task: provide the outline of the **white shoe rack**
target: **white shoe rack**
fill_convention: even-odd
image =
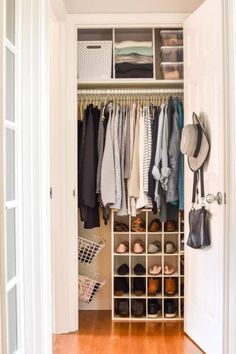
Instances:
[[[129,216],[119,216],[116,211],[112,211],[111,220],[111,230],[112,240],[111,244],[112,264],[112,319],[122,321],[179,321],[183,320],[184,302],[184,274],[181,265],[181,259],[184,260],[184,224],[183,215],[179,213],[177,224],[177,230],[173,232],[166,232],[164,222],[159,232],[148,232],[148,227],[154,218],[156,219],[151,210],[144,210],[136,216],[145,221],[145,232],[135,232],[131,231],[132,222],[137,218]],[[121,296],[115,296],[114,291],[114,281],[115,277],[126,277],[129,285],[129,292]],[[134,277],[145,277],[146,290],[145,294],[141,296],[135,296],[132,286]],[[157,318],[148,318],[148,301],[152,299],[157,299],[161,307],[161,312]],[[155,295],[148,295],[148,284],[149,278],[157,278],[161,278],[161,291]],[[165,278],[174,277],[177,284],[177,292],[172,296],[165,295]],[[140,299],[144,302],[145,312],[142,317],[135,317],[132,312],[132,301]],[[165,300],[172,299],[175,301],[177,309],[176,316],[169,318],[165,317]],[[126,299],[129,303],[129,316],[123,317],[119,316],[118,305],[119,301]],[[156,240],[161,241],[162,248],[161,252],[153,254],[148,254],[148,245]],[[177,247],[177,251],[173,254],[166,254],[164,247],[165,241],[172,241]],[[145,247],[143,254],[135,254],[133,251],[133,245],[136,240],[141,240]],[[127,232],[114,232],[114,221],[125,223],[129,229]],[[124,241],[128,242],[129,246],[129,251],[123,254],[116,253],[117,246]],[[148,269],[155,264],[159,265],[163,268],[161,274],[156,276],[150,275]],[[145,275],[141,276],[135,275],[133,269],[138,262],[145,267],[146,271]],[[124,276],[118,275],[117,270],[120,265],[126,263],[129,267],[129,274]],[[164,265],[171,265],[176,268],[176,272],[170,276],[164,274]]]

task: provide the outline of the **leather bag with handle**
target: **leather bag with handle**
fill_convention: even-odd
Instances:
[[[192,200],[193,206],[189,213],[189,229],[190,227],[187,243],[188,246],[197,249],[203,248],[210,245],[209,224],[208,226],[209,213],[205,207],[205,197],[204,186],[203,165],[200,169],[194,172]],[[202,202],[201,204],[201,208],[197,209],[195,208],[196,198],[198,191],[198,185],[199,177],[200,175],[201,197]]]

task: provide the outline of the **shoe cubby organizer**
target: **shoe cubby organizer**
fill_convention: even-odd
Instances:
[[[118,215],[116,211],[112,211],[111,220],[112,250],[112,319],[119,321],[183,321],[184,311],[184,222],[182,213],[178,214],[177,220],[171,220],[164,223],[159,221],[158,217],[153,215],[151,210],[143,210],[137,217],[127,216],[123,217]]]
[[[105,279],[102,274],[93,271],[89,271],[89,266],[105,246],[105,241],[96,235],[91,235],[87,236],[79,236],[78,241],[78,259],[81,265],[79,269],[79,300],[88,303],[92,301],[98,292],[105,284]]]

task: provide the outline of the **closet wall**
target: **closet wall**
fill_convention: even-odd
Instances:
[[[92,99],[89,93],[91,89],[106,88],[106,101],[112,99],[113,95],[113,90],[117,87],[118,91],[123,89],[127,90],[126,96],[132,97],[132,91],[137,94],[137,90],[145,87],[147,90],[146,94],[150,103],[154,103],[148,95],[148,88],[153,88],[153,97],[158,104],[168,101],[168,97],[172,95],[178,96],[178,88],[181,93],[183,86],[183,39],[181,26],[151,27],[144,28],[137,25],[129,28],[125,27],[117,28],[79,28],[77,36],[78,42],[78,60],[77,64],[78,72],[78,119],[81,119],[83,109],[87,106],[86,102],[96,104],[97,99],[95,90],[94,99]],[[86,266],[89,272],[99,272],[105,277],[106,283],[95,298],[88,304],[80,302],[79,309],[111,309],[115,302],[113,299],[111,303],[111,281],[114,282],[113,275],[114,271],[112,268],[112,255],[114,251],[114,243],[111,250],[111,244],[113,235],[110,224],[105,226],[102,217],[100,217],[101,228],[84,229],[83,223],[79,222],[78,229],[79,236],[85,237],[95,235],[100,237],[106,241],[106,246],[90,265]],[[115,45],[116,42],[131,41],[148,41],[153,44],[148,52],[152,61],[151,65],[153,69],[149,72],[147,79],[145,71],[137,72],[141,76],[134,77],[129,72],[127,76],[120,78],[117,68]],[[178,254],[170,258],[165,257],[165,261],[174,262],[177,266],[178,260]],[[163,63],[167,68],[167,78],[162,69]],[[164,91],[159,93],[154,90],[164,86]],[[145,95],[145,90],[143,94],[140,92],[140,101]],[[180,284],[178,285],[179,290],[175,297],[180,296]],[[174,241],[179,250],[177,239],[173,238]],[[167,53],[161,47],[166,45]],[[168,31],[164,33],[164,29],[174,32],[170,34]],[[103,57],[103,61],[99,62],[99,56]],[[81,98],[81,88],[83,91],[83,101]],[[112,48],[106,47],[107,44],[112,44]],[[174,68],[173,72],[168,69],[173,66]],[[116,243],[120,240],[117,235]],[[177,273],[180,275],[179,265]],[[178,37],[175,44],[175,36]],[[179,311],[178,318],[181,317]],[[99,213],[102,214],[102,208]],[[157,256],[156,261],[160,259]]]
[[[85,230],[82,223],[79,218],[79,224],[78,231],[79,235],[88,236],[93,235],[97,235],[106,242],[105,246],[92,263],[89,267],[89,271],[102,273],[106,279],[106,283],[105,284],[92,301],[92,302],[88,304],[81,301],[79,308],[81,310],[87,310],[85,309],[94,310],[110,310],[111,308],[111,226],[109,221],[107,225],[104,225],[102,218],[102,211],[100,208],[100,221],[101,223],[99,228],[94,228],[90,230]]]

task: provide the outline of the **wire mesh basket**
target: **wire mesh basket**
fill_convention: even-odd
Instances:
[[[86,237],[79,236],[78,243],[78,258],[81,263],[86,264],[91,264],[94,259],[103,248],[105,245],[105,241],[98,236],[96,235],[91,235],[85,238]]]
[[[105,279],[103,275],[99,273],[95,272],[93,272],[83,271],[83,273],[79,274],[79,299],[84,302],[89,303],[92,301],[97,294],[99,290],[103,287],[105,283]]]

